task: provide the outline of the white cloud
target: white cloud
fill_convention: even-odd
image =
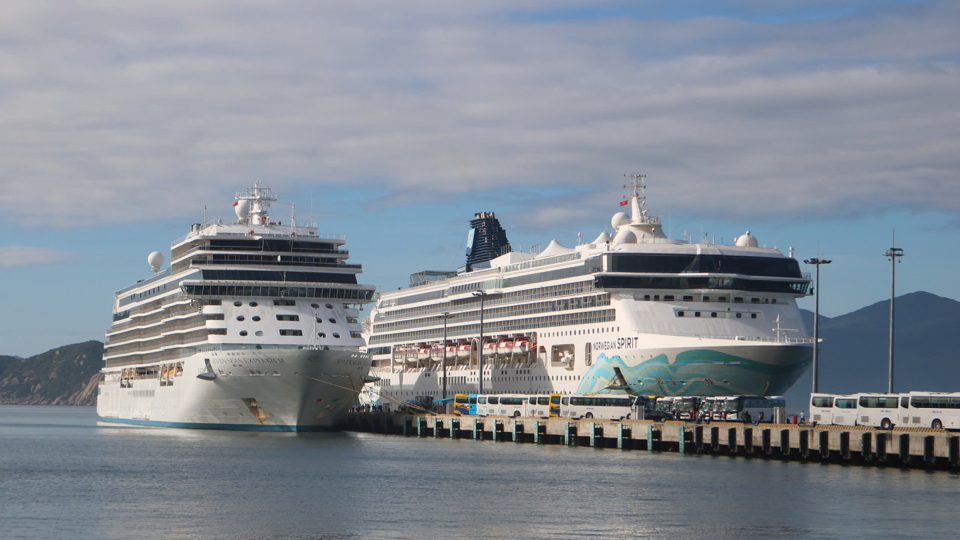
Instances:
[[[76,255],[74,252],[63,250],[37,247],[8,246],[4,247],[0,247],[0,267],[8,268],[12,267],[32,265],[55,264],[73,259]]]
[[[375,184],[415,200],[418,193],[508,191],[518,186],[584,185],[619,187],[621,174],[639,168],[648,174],[659,203],[701,214],[804,215],[900,205],[920,210],[960,210],[960,113],[955,104],[960,91],[960,8],[950,3],[880,9],[841,19],[773,24],[732,18],[543,20],[510,18],[515,3],[423,2],[389,2],[245,2],[87,3],[13,2],[0,7],[0,110],[1,204],[10,210],[1,219],[62,224],[126,222],[192,212],[205,202],[230,199],[231,189],[258,178],[285,182]],[[539,209],[535,222],[561,220],[583,202],[571,200],[569,208]],[[523,7],[531,13],[555,8],[556,2],[536,2]]]

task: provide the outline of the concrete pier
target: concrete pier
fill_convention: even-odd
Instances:
[[[639,420],[624,421],[522,418],[372,413],[349,414],[345,430],[408,436],[538,444],[556,444],[645,451],[678,452],[682,454],[711,454],[755,458],[960,471],[960,434],[930,429],[897,428],[886,430],[858,427],[775,424],[746,425],[739,423],[696,424],[671,421],[663,423]]]

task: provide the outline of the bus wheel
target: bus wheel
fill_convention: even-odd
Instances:
[[[942,429],[942,424],[941,420],[937,419],[934,419],[931,426],[934,429]]]
[[[633,413],[628,413],[625,418],[626,420],[630,420],[631,418],[631,414]]]
[[[587,414],[586,412],[585,418],[591,419],[593,418],[593,414],[589,412]]]
[[[515,411],[515,413],[513,415],[514,418],[516,418],[520,417],[520,413],[519,411]]]
[[[889,430],[893,428],[892,423],[888,418],[884,418],[881,422],[880,427],[884,430]]]

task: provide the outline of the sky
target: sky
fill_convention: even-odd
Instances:
[[[821,314],[834,317],[890,297],[891,265],[882,255],[894,242],[906,252],[897,271],[897,294],[921,290],[960,300],[955,268],[960,267],[960,31],[960,2],[877,0],[631,2],[555,0],[465,2],[445,0],[373,1],[92,1],[79,3],[7,0],[0,10],[0,354],[27,356],[86,339],[105,339],[114,291],[150,275],[147,254],[158,249],[169,259],[169,244],[206,215],[231,219],[234,193],[260,179],[297,207],[297,218],[318,220],[321,232],[346,234],[352,262],[364,265],[361,281],[389,289],[407,285],[410,272],[453,269],[464,263],[467,222],[479,211],[495,211],[516,250],[556,239],[569,247],[609,229],[630,172],[647,174],[648,207],[674,239],[686,233],[728,243],[748,229],[763,244],[804,259],[820,255],[834,262],[821,268]],[[274,216],[287,217],[288,207],[276,206]],[[799,304],[813,310],[812,297]]]

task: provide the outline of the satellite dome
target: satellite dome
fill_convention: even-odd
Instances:
[[[243,220],[248,217],[250,204],[248,200],[242,199],[236,202],[238,203],[234,207],[236,213],[239,219]]]
[[[746,231],[746,233],[736,239],[736,245],[740,247],[758,247],[759,244],[757,239],[751,235],[750,231]]]
[[[619,212],[614,214],[611,220],[611,225],[615,230],[621,223],[630,219],[625,212]]]
[[[637,237],[635,233],[628,228],[620,229],[612,241],[616,244],[633,244],[637,243]]]
[[[154,251],[148,255],[148,263],[152,268],[154,272],[159,272],[160,269],[164,262],[164,256],[160,252]]]

